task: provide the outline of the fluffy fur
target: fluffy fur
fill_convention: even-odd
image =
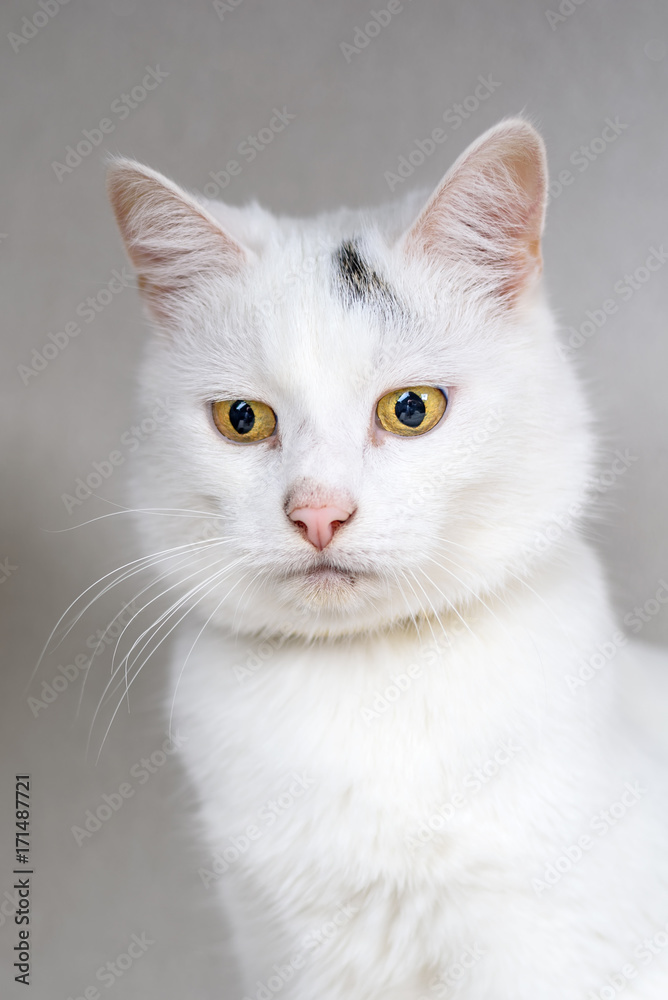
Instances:
[[[307,221],[275,217],[255,205],[242,210],[192,197],[152,170],[123,159],[111,165],[109,194],[155,325],[142,373],[142,399],[169,398],[169,418],[146,443],[134,485],[142,535],[146,553],[165,552],[160,577],[174,587],[186,616],[173,654],[177,720],[189,734],[184,756],[200,797],[213,857],[204,878],[229,909],[246,997],[300,1000],[409,1000],[453,996],[469,1000],[606,1000],[617,987],[630,1000],[664,1000],[668,992],[668,951],[642,944],[665,931],[668,915],[663,772],[634,736],[620,706],[619,678],[648,654],[619,640],[598,560],[581,535],[595,455],[588,410],[574,373],[561,356],[539,276],[547,175],[542,140],[527,122],[501,122],[466,151],[428,201],[421,195],[379,210],[338,212]],[[390,390],[421,384],[447,387],[450,399],[444,420],[421,438],[394,437],[375,424],[375,403]],[[210,402],[223,399],[262,400],[277,414],[278,434],[253,446],[231,443],[212,424]],[[286,515],[290,508],[327,504],[355,510],[320,553]],[[599,651],[605,665],[585,670]]]

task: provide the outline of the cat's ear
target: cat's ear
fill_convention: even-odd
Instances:
[[[214,277],[233,277],[240,272],[252,254],[227,234],[215,218],[195,199],[159,173],[132,160],[116,159],[109,166],[107,181],[108,193],[128,254],[137,271],[140,289],[157,319],[167,324],[192,295],[198,283]]]
[[[547,195],[547,168],[544,144],[536,130],[524,119],[509,119],[492,128],[469,147],[448,172],[416,221],[403,238],[404,249],[411,256],[427,256],[436,267],[441,263],[461,265],[462,275],[469,274],[471,280],[507,304],[512,304],[540,273],[542,266],[540,245]]]

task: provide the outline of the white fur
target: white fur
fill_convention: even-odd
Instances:
[[[214,884],[229,909],[246,997],[278,995],[286,1000],[415,1000],[449,995],[469,1000],[581,1000],[611,988],[606,979],[633,963],[637,974],[621,981],[628,1000],[664,1000],[668,994],[668,949],[644,964],[634,950],[668,923],[664,772],[627,734],[616,681],[643,653],[627,644],[585,685],[566,682],[617,631],[598,560],[581,536],[595,454],[589,414],[574,373],[558,353],[554,325],[538,280],[537,242],[542,225],[546,179],[542,144],[530,125],[515,119],[492,130],[461,158],[422,212],[423,197],[377,211],[341,212],[310,220],[277,219],[255,205],[243,210],[193,199],[153,172],[124,160],[112,166],[111,196],[157,323],[142,372],[142,398],[168,397],[170,417],[146,443],[134,484],[137,507],[164,511],[139,517],[146,552],[208,539],[164,564],[181,595],[196,585],[174,655],[177,721],[190,736],[184,755],[199,794],[212,854],[246,838],[249,846]],[[375,402],[389,390],[425,383],[449,388],[446,418],[424,437],[398,438],[374,426]],[[401,317],[337,296],[332,253],[351,236],[402,306]],[[278,414],[279,439],[244,447],[225,440],[212,425],[211,399],[262,399]],[[313,501],[344,497],[357,509],[320,557],[285,515],[285,497],[296,493]],[[535,888],[535,880],[585,834],[593,843],[552,888]],[[322,558],[335,560],[352,578],[307,582],[306,571]],[[603,834],[591,820],[625,795],[628,813]],[[304,963],[279,989],[263,985],[301,951]],[[292,801],[270,824],[268,803],[287,791]],[[635,800],[624,783],[646,790]]]

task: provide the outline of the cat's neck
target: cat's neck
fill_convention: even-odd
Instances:
[[[574,654],[608,633],[614,627],[599,560],[590,547],[578,535],[573,535],[568,544],[541,558],[530,570],[509,572],[503,584],[478,594],[471,593],[470,599],[455,606],[450,602],[444,607],[423,606],[420,612],[371,631],[345,633],[320,631],[316,620],[311,628],[307,620],[302,630],[292,619],[280,628],[247,633],[219,631],[225,642],[235,647],[252,648],[267,643],[273,648],[288,646],[295,652],[303,649],[328,656],[367,654],[375,645],[411,648],[431,648],[463,654],[478,647],[481,642],[496,631],[500,640],[511,632],[515,643],[522,632],[535,627],[538,619],[542,620],[543,634],[566,641]]]
[[[577,542],[567,557],[544,562],[530,581],[515,581],[504,590],[432,619],[394,627],[377,633],[310,642],[283,634],[260,637],[226,636],[212,629],[202,636],[193,658],[208,678],[198,683],[221,685],[221,700],[226,702],[282,699],[288,691],[298,713],[320,713],[323,706],[337,705],[361,724],[372,726],[384,716],[384,721],[411,705],[425,717],[436,717],[454,733],[461,729],[461,720],[468,718],[476,730],[502,735],[510,719],[541,720],[539,725],[585,722],[597,697],[604,711],[605,694],[594,686],[581,696],[569,679],[615,631],[597,559],[585,544]]]
[[[201,634],[185,672],[181,654],[176,656],[175,669],[180,678],[178,720],[211,767],[210,746],[224,745],[224,760],[251,755],[258,772],[273,774],[275,747],[288,748],[289,766],[327,770],[335,766],[354,783],[363,770],[376,783],[381,770],[389,787],[410,760],[426,797],[437,795],[445,773],[454,788],[463,765],[487,760],[508,743],[524,749],[539,771],[546,754],[564,775],[570,774],[586,754],[592,781],[598,781],[614,744],[610,689],[598,676],[582,691],[572,689],[567,678],[614,632],[596,559],[584,545],[578,553],[535,576],[530,586],[514,586],[458,616],[418,628],[408,626],[370,635],[310,643],[282,635],[260,641],[225,636],[213,629]],[[194,638],[187,637],[181,649],[187,654]]]

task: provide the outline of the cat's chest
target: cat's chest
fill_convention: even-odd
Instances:
[[[505,776],[526,766],[526,751],[498,715],[495,728],[484,729],[484,704],[475,723],[465,705],[455,710],[442,683],[443,649],[431,640],[417,646],[400,642],[358,650],[314,648],[296,654],[293,649],[267,647],[253,654],[235,644],[224,650],[213,642],[202,644],[180,685],[178,717],[186,735],[185,758],[202,796],[204,812],[217,843],[247,845],[248,858],[274,865],[281,857],[290,858],[290,870],[331,866],[332,873],[359,864],[366,876],[418,869],[450,830],[458,844],[471,840],[457,835],[479,823],[480,810],[493,777],[498,789]],[[294,844],[301,844],[298,859],[294,855]]]

